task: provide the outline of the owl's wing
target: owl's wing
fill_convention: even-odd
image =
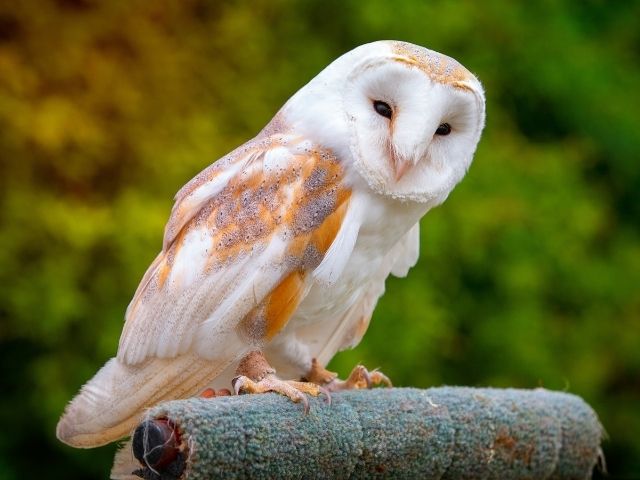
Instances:
[[[250,142],[205,170],[178,192],[175,205],[166,228],[163,249],[145,274],[128,308],[117,356],[124,364],[136,364],[150,357],[167,358],[190,352],[212,360],[229,361],[240,349],[265,342],[282,329],[307,291],[312,279],[331,282],[339,275],[352,250],[358,228],[351,191],[345,183],[343,167],[334,156],[315,147],[303,139],[276,135]]]

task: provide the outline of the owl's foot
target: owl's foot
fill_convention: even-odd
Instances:
[[[392,387],[392,383],[389,378],[377,369],[370,372],[363,365],[356,365],[346,380],[339,380],[336,373],[328,371],[318,363],[316,359],[313,359],[311,369],[305,378],[309,381],[322,386],[328,391],[333,392],[343,390],[372,388],[373,386],[384,385],[388,387]]]
[[[329,404],[331,400],[329,391],[322,386],[315,383],[302,381],[287,381],[279,379],[275,374],[275,370],[268,363],[262,353],[258,351],[248,353],[241,361],[236,371],[237,376],[232,381],[233,390],[237,394],[259,393],[274,392],[287,397],[295,403],[303,403],[305,412],[308,412],[310,406],[306,395],[317,396],[322,393],[326,395]]]
[[[322,366],[317,360],[318,359],[312,358],[312,365],[310,370],[304,378],[305,381],[309,381],[318,385],[326,385],[337,379],[337,373],[329,371]]]
[[[290,381],[281,380],[273,374],[270,374],[261,380],[256,382],[245,376],[238,376],[234,378],[232,382],[234,390],[236,394],[255,394],[271,392],[275,392],[287,397],[294,402],[303,404],[306,413],[309,409],[309,402],[306,395],[317,396],[323,393],[327,396],[328,401],[330,402],[330,395],[327,390],[320,386],[310,382]]]

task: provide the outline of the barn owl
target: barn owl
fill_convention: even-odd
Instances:
[[[277,391],[299,402],[320,389],[356,388],[387,379],[360,367],[344,382],[323,368],[336,352],[359,344],[389,275],[405,276],[419,256],[419,221],[430,209],[442,203],[468,170],[484,124],[484,93],[480,83],[464,66],[444,55],[404,42],[380,41],[360,46],[338,58],[294,95],[257,136],[202,171],[178,192],[164,235],[162,251],[148,268],[129,306],[116,357],[109,360],[68,405],[57,427],[57,437],[69,445],[86,448],[106,444],[129,434],[145,409],[161,401],[188,397],[233,383],[236,392]]]

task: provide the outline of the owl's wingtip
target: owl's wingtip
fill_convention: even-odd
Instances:
[[[77,408],[76,398],[69,405],[61,417],[56,427],[56,436],[58,440],[67,445],[76,448],[92,448],[104,445],[125,436],[132,427],[133,424],[127,426],[124,422],[111,428],[105,428],[87,417],[86,421],[82,421],[82,418],[87,416],[85,412]]]
[[[58,423],[56,430],[57,438],[63,443],[78,448],[91,448],[101,446],[118,440],[131,434],[145,410],[161,400],[189,397],[203,390],[224,367],[193,355],[183,355],[175,358],[167,359],[152,358],[138,365],[126,365],[114,358],[110,359],[82,389],[68,405]]]
[[[56,429],[56,436],[59,441],[68,445],[72,446],[76,446],[73,440],[74,434],[70,424],[68,420],[64,414],[63,415],[58,422]]]
[[[76,427],[72,419],[65,413],[60,419],[56,427],[56,436],[59,441],[69,446],[77,448],[88,448],[94,446],[93,444],[88,444],[82,441],[82,436]]]
[[[127,435],[135,424],[135,411],[131,411],[122,401],[123,396],[114,389],[114,385],[126,383],[122,377],[121,366],[115,359],[111,359],[103,367],[80,391],[67,406],[56,427],[56,437],[63,443],[76,448],[90,448],[99,446],[109,443]]]

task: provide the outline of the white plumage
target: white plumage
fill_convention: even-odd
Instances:
[[[259,135],[203,171],[179,191],[166,229],[162,251],[149,268],[128,308],[116,359],[110,359],[70,404],[57,427],[58,438],[72,446],[89,447],[105,444],[128,434],[144,409],[163,400],[196,395],[208,386],[227,386],[240,359],[251,350],[261,350],[283,377],[299,377],[309,371],[313,357],[325,365],[337,351],[356,345],[362,338],[388,275],[404,276],[417,261],[419,245],[418,221],[429,209],[443,202],[467,171],[484,125],[484,93],[477,79],[453,59],[408,43],[384,41],[363,45],[337,59],[291,98]]]

